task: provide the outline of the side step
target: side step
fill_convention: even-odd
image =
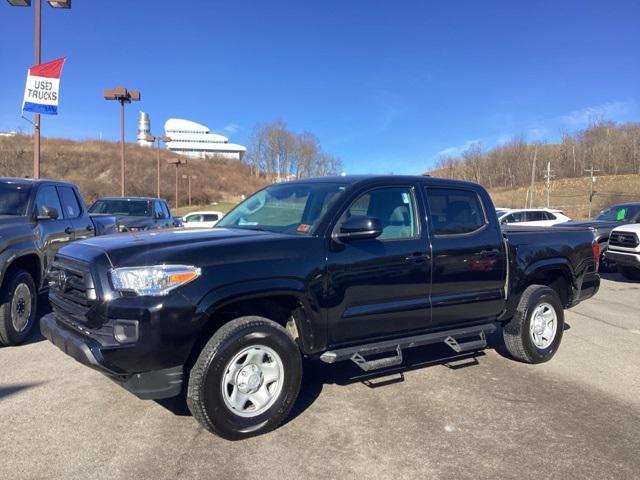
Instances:
[[[334,363],[345,360],[351,360],[363,370],[368,371],[400,365],[403,361],[402,349],[443,342],[458,353],[486,348],[486,335],[492,333],[497,329],[494,323],[480,325],[419,335],[384,341],[374,343],[343,348],[324,352],[319,359],[326,363]],[[394,351],[396,355],[373,360],[366,360],[364,355],[374,355]],[[464,342],[458,342],[457,338],[462,339],[479,335],[480,339]]]

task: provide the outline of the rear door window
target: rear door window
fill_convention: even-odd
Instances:
[[[72,219],[79,217],[81,213],[81,208],[76,196],[72,188],[64,186],[57,187],[58,191],[62,204],[63,213],[65,218]]]
[[[451,188],[428,187],[426,191],[429,204],[429,209],[432,226],[435,235],[451,235],[468,234],[479,230],[487,224],[485,213],[479,197],[475,191],[463,189]]]

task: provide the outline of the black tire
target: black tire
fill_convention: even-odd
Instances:
[[[37,292],[34,280],[27,271],[20,269],[10,269],[5,276],[0,293],[0,346],[12,346],[19,345],[28,337],[36,322],[37,314]],[[19,316],[15,316],[12,307],[12,301],[17,292],[23,301],[18,307],[18,312],[22,311],[24,315],[29,312],[26,318],[21,318],[22,314],[18,313]],[[28,290],[28,294],[24,288],[25,286]],[[17,323],[20,328],[16,328]]]
[[[207,430],[229,440],[236,440],[268,432],[278,426],[289,414],[298,395],[302,376],[302,362],[299,348],[284,328],[272,321],[265,318],[255,316],[239,317],[226,324],[215,333],[203,348],[190,373],[187,391],[187,404],[194,418]],[[223,379],[228,365],[239,352],[254,345],[265,346],[276,352],[283,364],[282,384],[273,404],[265,411],[256,416],[248,418],[239,416],[226,404],[223,395]]]
[[[558,349],[562,338],[564,326],[564,313],[562,304],[557,293],[549,287],[541,285],[530,285],[523,293],[513,318],[503,326],[503,335],[506,347],[514,359],[527,363],[536,364],[548,361],[554,356]],[[555,312],[556,318],[556,330],[552,342],[545,348],[539,348],[534,342],[530,333],[530,327],[534,311],[543,303],[551,306]]]
[[[640,268],[631,267],[625,266],[619,266],[619,272],[620,272],[622,276],[629,280],[640,281]]]

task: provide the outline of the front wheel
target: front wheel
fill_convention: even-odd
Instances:
[[[560,344],[564,327],[564,313],[561,302],[556,292],[547,286],[539,285],[530,285],[523,293],[514,316],[511,320],[504,325],[503,330],[504,341],[508,351],[514,358],[520,361],[533,364],[542,363],[550,360],[556,353]]]
[[[29,335],[35,323],[37,306],[37,293],[35,284],[32,277],[27,271],[20,269],[15,269],[7,272],[0,293],[0,346],[15,346],[23,342]]]
[[[302,374],[302,363],[299,349],[285,329],[275,322],[261,317],[250,316],[236,319],[225,325],[216,332],[204,347],[190,373],[187,394],[187,403],[191,412],[198,422],[208,430],[224,438],[235,440],[267,432],[277,427],[288,415],[298,395]]]

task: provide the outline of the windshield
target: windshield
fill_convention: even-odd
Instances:
[[[640,209],[640,207],[634,206],[624,205],[619,206],[613,206],[604,210],[600,212],[596,218],[596,220],[610,221],[625,222],[631,221],[632,218],[634,218]]]
[[[31,185],[8,183],[0,183],[0,215],[8,215],[25,216],[27,213],[28,202],[31,191]]]
[[[150,207],[150,202],[146,200],[137,200],[115,199],[103,200],[98,200],[89,208],[89,213],[96,214],[105,214],[125,216],[134,216],[147,217],[151,216]]]
[[[294,234],[312,234],[326,211],[345,189],[345,185],[325,183],[308,184],[279,184],[268,187],[258,192],[242,202],[221,220],[217,223],[217,227],[227,227],[251,229]]]

